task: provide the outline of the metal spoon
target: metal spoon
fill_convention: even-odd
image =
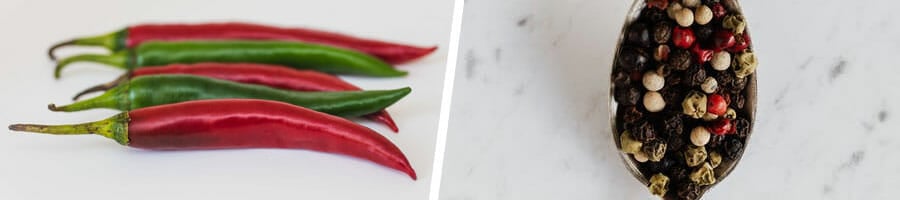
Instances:
[[[755,123],[757,100],[757,77],[755,72],[747,78],[748,82],[745,89],[746,103],[742,112],[749,113],[750,128],[750,132],[743,142],[745,150],[746,148]],[[646,6],[646,0],[635,0],[628,13],[618,41],[616,53],[616,59],[618,59],[618,53],[624,42],[628,27],[632,23],[638,19],[642,11]],[[609,95],[609,113],[613,139],[618,150],[622,148],[620,142],[618,130],[617,113],[618,103],[615,101],[614,94],[615,83],[611,81]],[[732,172],[743,156],[743,149],[741,155],[733,161],[724,161],[714,170],[716,177],[716,183],[711,185],[701,187],[700,198],[706,192],[714,186],[719,183]],[[620,151],[619,154],[621,159],[626,166],[629,172],[639,181],[646,186],[650,184],[650,181],[644,177],[648,177],[638,169],[638,162],[633,159],[631,155]],[[733,3],[738,10],[741,10],[740,4],[735,0],[723,0],[723,4],[726,1],[735,1],[728,3]],[[613,74],[617,61],[614,60],[610,74]],[[671,187],[668,192],[676,192]],[[673,102],[667,102],[668,105]]]

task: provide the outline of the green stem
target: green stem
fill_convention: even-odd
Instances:
[[[91,87],[80,92],[73,97],[73,101],[77,101],[79,99],[84,95],[95,92],[104,91],[114,88],[122,83],[130,80],[131,73],[127,72],[113,81]]]
[[[127,70],[129,68],[128,61],[129,51],[119,51],[115,53],[110,55],[92,54],[87,54],[77,55],[72,57],[66,58],[58,62],[56,67],[54,73],[55,78],[59,78],[62,70],[69,65],[76,62],[92,62],[104,64],[112,66],[118,68]]]
[[[53,60],[58,60],[54,53],[58,49],[62,47],[69,46],[99,46],[111,51],[117,51],[123,49],[125,45],[124,42],[125,38],[127,35],[127,30],[128,29],[124,30],[97,36],[84,37],[62,42],[54,45],[48,50],[48,56]]]
[[[107,108],[121,110],[125,111],[130,109],[130,100],[129,96],[130,84],[126,83],[116,86],[99,96],[82,101],[78,101],[68,105],[58,106],[51,104],[47,108],[52,111],[70,112],[79,111],[97,108]]]
[[[74,135],[97,134],[114,140],[123,145],[127,145],[129,141],[127,132],[128,128],[129,117],[127,113],[122,113],[100,121],[79,124],[61,125],[48,125],[26,124],[14,124],[9,126],[9,129],[13,131],[18,131],[49,134],[58,135]]]

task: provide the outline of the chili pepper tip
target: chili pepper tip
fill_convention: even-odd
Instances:
[[[51,60],[56,61],[57,59],[57,58],[54,53],[55,51],[56,50],[62,47],[72,45],[76,43],[76,40],[71,40],[63,42],[54,45],[47,51],[48,55]]]
[[[52,111],[62,111],[54,104],[52,103],[48,105],[48,109]]]

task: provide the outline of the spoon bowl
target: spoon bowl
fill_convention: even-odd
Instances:
[[[746,148],[753,130],[755,122],[757,99],[757,75],[755,71],[752,74],[746,77],[747,83],[746,87],[743,92],[746,101],[744,108],[739,110],[739,112],[748,113],[749,129],[747,136],[743,140],[743,147],[736,160],[727,160],[723,159],[722,163],[714,169],[716,179],[715,183],[711,185],[701,186],[700,192],[700,196],[719,183],[732,172],[740,161]],[[609,94],[609,117],[613,139],[619,152],[619,156],[629,172],[640,182],[646,186],[650,184],[648,173],[644,174],[638,167],[639,163],[629,154],[621,151],[622,147],[619,129],[618,114],[617,110],[619,104],[614,97],[615,93],[615,82],[611,79]],[[614,74],[619,57],[620,51],[625,41],[629,25],[638,20],[643,9],[647,7],[646,0],[635,0],[628,13],[621,33],[618,39],[615,58],[612,65],[610,74]],[[723,0],[723,2],[730,1],[736,6],[737,10],[742,10],[737,0]],[[667,104],[673,104],[673,102],[667,102]],[[668,192],[674,192],[671,188]]]

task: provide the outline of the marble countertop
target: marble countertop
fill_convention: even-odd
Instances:
[[[639,182],[631,177],[617,156],[608,123],[608,93],[609,75],[615,43],[627,10],[632,2],[625,0],[603,1],[581,0],[534,0],[504,1],[468,0],[465,5],[464,20],[448,137],[441,193],[442,200],[521,199],[654,199]],[[753,32],[754,46],[759,58],[759,103],[757,127],[741,164],[731,175],[706,195],[704,199],[891,199],[891,193],[900,183],[900,158],[894,153],[900,151],[900,88],[900,68],[897,61],[900,48],[900,14],[893,12],[900,4],[895,1],[877,0],[845,1],[794,0],[790,1],[744,1],[743,6]]]

